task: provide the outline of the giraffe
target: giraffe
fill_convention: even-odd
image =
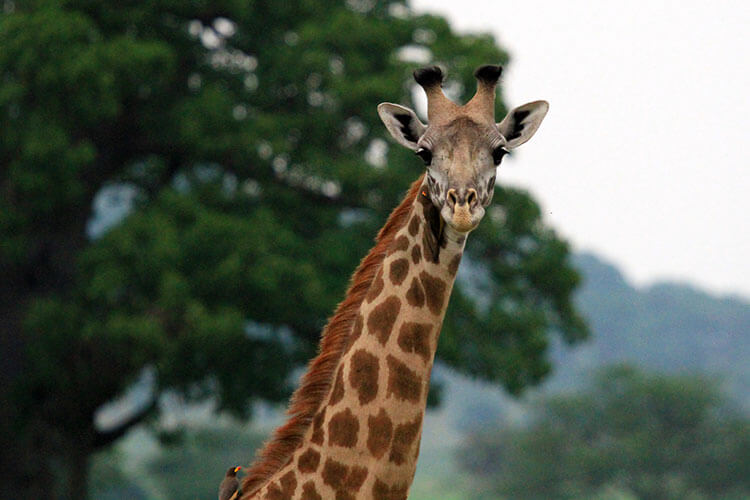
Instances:
[[[376,238],[376,244],[354,272],[347,294],[324,330],[318,356],[313,359],[290,403],[288,422],[278,429],[262,450],[242,483],[242,500],[405,500],[416,469],[430,376],[442,322],[466,242],[467,234],[477,226],[492,198],[497,166],[508,151],[524,143],[536,132],[549,107],[545,101],[535,101],[513,109],[499,124],[494,121],[495,88],[503,67],[488,65],[476,69],[477,91],[469,102],[461,107],[442,94],[443,72],[435,66],[418,69],[413,75],[428,97],[428,125],[423,124],[412,109],[392,103],[379,104],[378,114],[395,141],[414,151],[425,162],[426,171],[414,182],[402,202],[393,211]]]

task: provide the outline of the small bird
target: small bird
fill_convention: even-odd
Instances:
[[[239,465],[228,469],[224,478],[220,484],[218,491],[218,500],[229,500],[234,494],[238,490],[239,482],[236,476],[237,472],[242,469]]]

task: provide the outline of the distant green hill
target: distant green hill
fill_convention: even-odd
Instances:
[[[437,366],[432,379],[443,384],[442,407],[428,413],[425,423],[420,460],[411,498],[468,498],[463,486],[464,474],[457,470],[453,461],[455,446],[466,431],[482,426],[522,421],[533,411],[528,403],[541,394],[572,390],[586,385],[587,377],[602,366],[625,362],[645,370],[668,373],[701,372],[719,377],[727,394],[750,412],[750,301],[737,297],[718,297],[685,284],[664,283],[638,288],[628,283],[616,267],[591,254],[580,254],[575,257],[575,264],[585,279],[577,295],[577,304],[589,323],[592,333],[590,339],[573,347],[556,344],[552,346],[552,373],[541,387],[529,390],[519,399],[509,397],[496,386],[467,379],[442,366]]]
[[[662,283],[643,288],[635,288],[627,282],[615,267],[590,254],[582,254],[575,257],[576,266],[583,273],[584,283],[577,297],[577,303],[591,325],[592,335],[590,341],[571,348],[556,346],[553,358],[554,374],[548,382],[549,387],[562,387],[579,384],[590,370],[601,365],[624,361],[645,369],[671,373],[689,371],[698,371],[719,376],[726,382],[726,390],[746,407],[750,408],[750,317],[750,302],[737,297],[717,297],[686,284]]]
[[[750,403],[750,302],[740,297],[718,297],[686,284],[661,283],[639,289],[628,283],[616,267],[591,254],[575,255],[575,264],[583,277],[583,283],[576,297],[577,304],[589,323],[592,333],[589,340],[571,347],[557,343],[552,346],[552,373],[540,388],[528,391],[531,396],[537,391],[551,392],[579,387],[585,382],[587,375],[600,366],[623,362],[637,366],[645,370],[672,373],[697,371],[720,377],[728,394],[749,410]],[[507,400],[496,387],[458,377],[450,370],[438,369],[435,378],[445,383],[444,400],[447,407],[481,405],[484,409],[474,408],[472,418],[479,418],[499,401]]]

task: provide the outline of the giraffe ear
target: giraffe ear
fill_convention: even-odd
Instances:
[[[414,111],[406,107],[390,103],[381,103],[377,109],[380,117],[387,129],[396,141],[408,148],[414,150],[418,149],[417,143],[419,139],[424,133],[427,127],[419,120]]]
[[[517,147],[529,140],[535,134],[546,114],[549,108],[549,104],[545,101],[535,101],[523,105],[513,109],[508,114],[497,126],[500,132],[507,141],[506,146],[509,149]]]

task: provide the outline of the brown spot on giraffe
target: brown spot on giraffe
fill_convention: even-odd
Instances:
[[[410,220],[408,227],[409,234],[413,237],[417,235],[419,229],[420,223],[419,218],[415,213]]]
[[[424,271],[420,272],[420,280],[424,288],[426,301],[428,307],[433,314],[439,314],[442,310],[447,286],[443,280],[435,277]]]
[[[325,484],[330,486],[335,489],[341,489],[348,473],[348,466],[335,460],[328,458],[324,464],[321,476]]]
[[[322,496],[316,491],[315,485],[313,481],[308,481],[302,485],[302,495],[300,500],[322,500]]]
[[[432,352],[430,344],[430,333],[432,330],[432,325],[428,323],[406,322],[401,326],[397,340],[400,348],[405,352],[418,354],[426,363],[430,359]]]
[[[313,433],[311,437],[311,442],[317,444],[322,445],[324,442],[324,435],[322,427],[317,429],[314,429]]]
[[[302,473],[312,473],[316,471],[318,467],[320,462],[321,456],[319,452],[311,448],[309,448],[303,453],[299,456],[298,461],[298,470]]]
[[[401,252],[405,251],[409,246],[409,241],[406,236],[402,235],[395,239],[392,249],[390,253]]]
[[[395,285],[399,285],[403,282],[407,275],[409,266],[407,258],[401,258],[393,261],[390,265],[390,281]]]
[[[353,492],[357,492],[361,489],[362,485],[367,477],[368,472],[366,467],[358,466],[352,466],[344,484],[345,489]]]
[[[376,275],[370,287],[366,296],[366,301],[369,303],[373,302],[380,294],[382,291],[384,286],[383,273],[382,268]]]
[[[414,421],[407,423],[398,425],[394,432],[392,445],[389,460],[397,465],[401,465],[406,461],[412,445],[414,444],[421,428],[422,418],[421,413]]]
[[[369,332],[377,337],[381,344],[385,345],[390,336],[396,319],[400,310],[401,302],[397,296],[393,295],[386,299],[380,304],[375,307],[370,313],[367,320],[367,325]]]
[[[292,497],[285,498],[284,493],[280,485],[276,483],[271,483],[268,488],[265,496],[263,500],[287,500]]]
[[[455,276],[458,270],[462,255],[461,253],[456,254],[451,261],[448,266],[448,272],[453,276]]]
[[[425,296],[421,285],[417,277],[413,278],[410,286],[405,295],[408,304],[414,307],[420,308],[424,306],[425,302]]]
[[[272,483],[269,487],[265,498],[268,500],[290,500],[294,494],[297,486],[297,482],[295,474],[295,471],[290,471],[280,478],[280,484]]]
[[[297,485],[297,481],[295,471],[289,471],[280,479],[281,487],[285,497],[290,498],[294,495]]]
[[[410,369],[407,365],[400,361],[390,353],[387,357],[387,362],[389,370],[387,394],[392,395],[399,399],[416,403],[419,402],[422,392],[422,381],[418,374]]]
[[[367,476],[368,472],[366,468],[361,466],[348,466],[330,458],[326,460],[323,469],[322,476],[324,483],[328,485],[336,491],[336,500],[349,500],[355,498],[353,494],[359,491]]]
[[[361,488],[367,478],[367,468],[355,465],[349,466],[332,459],[328,459],[323,467],[323,482],[332,488],[336,494],[336,500],[355,500],[355,495]]]
[[[313,433],[311,437],[311,442],[315,444],[322,445],[324,442],[324,435],[323,424],[325,417],[326,409],[325,407],[313,418]]]
[[[387,450],[391,441],[393,430],[393,423],[385,410],[382,407],[377,415],[368,417],[368,435],[367,446],[371,454],[376,458],[380,459]]]
[[[334,415],[329,422],[328,427],[328,434],[329,444],[349,448],[356,446],[359,430],[359,422],[356,416],[354,416],[350,408],[349,408]]]
[[[363,349],[359,349],[352,355],[349,373],[349,381],[352,387],[357,391],[360,405],[364,405],[374,400],[378,392],[378,384],[379,362],[377,357]]]
[[[411,253],[412,261],[415,265],[420,263],[422,256],[421,250],[421,246],[418,243],[414,245],[414,246]]]
[[[337,373],[331,396],[329,403],[329,406],[333,406],[339,403],[343,399],[344,393],[343,369],[344,368],[340,367],[337,372]]]
[[[402,485],[395,485],[391,486],[377,478],[373,485],[372,496],[373,500],[406,500],[409,486],[408,484]]]

